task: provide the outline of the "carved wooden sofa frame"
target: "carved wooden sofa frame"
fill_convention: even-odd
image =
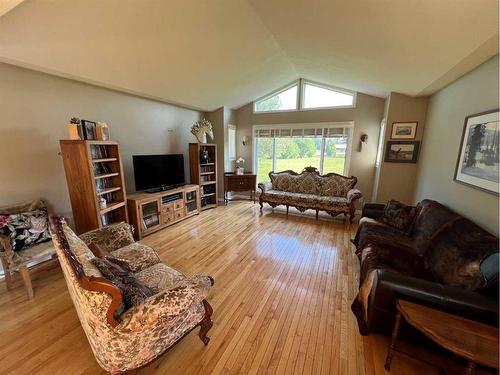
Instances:
[[[64,254],[81,287],[86,290],[108,293],[112,299],[111,303],[107,311],[106,318],[110,326],[114,328],[120,324],[119,310],[123,302],[123,296],[121,290],[104,277],[86,276],[83,267],[75,255],[71,250],[63,230],[62,223],[63,218],[53,215],[49,219],[52,232],[56,234],[61,245]],[[214,324],[211,318],[214,310],[206,299],[202,300],[205,311],[204,317],[199,323],[189,330],[162,353],[158,354],[156,358],[140,367],[123,372],[121,374],[134,374],[140,369],[150,364],[164,354],[183,339],[187,335],[196,328],[200,326],[199,337],[204,345],[208,345],[210,338],[207,334]],[[212,286],[215,280],[209,276]]]
[[[307,173],[313,173],[319,177],[327,177],[338,176],[345,179],[349,179],[353,181],[351,190],[348,192],[347,197],[349,205],[346,210],[337,209],[335,210],[322,209],[309,206],[308,205],[292,204],[277,202],[266,200],[266,191],[271,190],[272,188],[272,183],[268,182],[259,183],[258,187],[261,191],[259,198],[260,209],[263,210],[263,203],[267,203],[273,208],[282,205],[286,206],[286,214],[288,215],[290,205],[301,212],[304,212],[309,209],[314,209],[316,212],[316,219],[318,221],[319,211],[324,211],[333,217],[342,214],[349,218],[349,221],[352,225],[355,215],[355,201],[362,197],[362,195],[360,191],[354,188],[358,180],[355,176],[347,177],[333,172],[321,176],[315,167],[307,167],[300,173],[290,170],[278,172],[273,171],[269,172],[269,179],[272,181],[272,174],[289,174],[294,176],[298,176]]]

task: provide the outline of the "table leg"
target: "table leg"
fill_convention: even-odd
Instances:
[[[468,364],[466,372],[467,375],[471,375],[475,374],[475,368],[476,366],[474,362],[470,361]]]
[[[391,364],[394,352],[399,330],[401,318],[401,314],[398,310],[396,317],[396,319],[393,330],[390,344],[389,346],[385,364],[384,367],[387,371],[390,371]]]

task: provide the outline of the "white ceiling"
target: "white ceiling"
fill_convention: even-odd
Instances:
[[[498,52],[498,0],[247,0],[71,0],[24,0],[6,0],[17,7],[0,9],[0,61],[28,67],[58,75],[202,110],[213,110],[224,105],[233,108],[242,105],[300,77],[383,97],[392,91],[413,95],[431,94],[486,60]]]

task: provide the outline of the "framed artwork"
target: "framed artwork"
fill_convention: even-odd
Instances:
[[[387,143],[384,162],[403,163],[416,163],[418,159],[418,155],[419,151],[420,141],[388,141]]]
[[[499,194],[499,109],[489,111],[467,116],[465,119],[463,132],[455,172],[454,181],[494,194]]]
[[[96,132],[96,123],[92,121],[85,120],[81,120],[81,122],[84,138],[86,140],[95,140],[97,139]]]
[[[418,122],[394,122],[392,125],[391,139],[415,139]]]

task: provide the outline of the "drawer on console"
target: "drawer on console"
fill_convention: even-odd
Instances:
[[[168,213],[163,213],[162,216],[162,224],[166,224],[170,223],[174,221],[174,214],[172,211]]]
[[[167,204],[162,204],[161,209],[162,213],[168,213],[173,211],[174,209],[174,205],[173,203],[169,203]]]
[[[180,200],[176,200],[178,201],[174,201],[174,210],[178,210],[184,208],[184,201]]]
[[[178,209],[180,210],[175,210],[174,213],[174,219],[177,220],[182,218],[185,217],[185,210],[183,209]]]

